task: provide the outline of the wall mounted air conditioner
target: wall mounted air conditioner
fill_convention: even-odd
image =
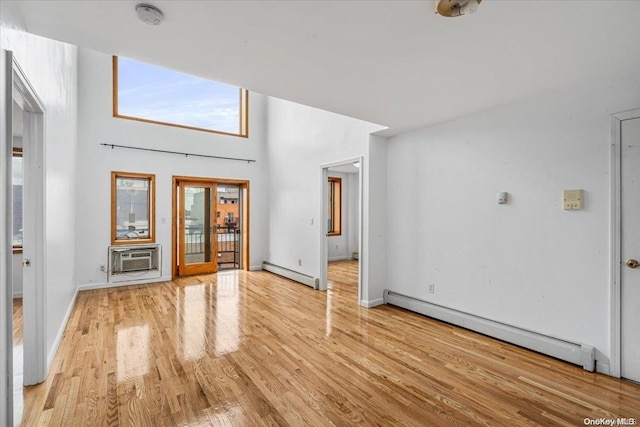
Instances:
[[[155,250],[133,250],[131,251],[120,254],[120,263],[119,272],[126,272],[150,270],[153,269],[152,256]]]
[[[108,266],[108,282],[111,283],[127,281],[144,280],[159,277],[161,276],[161,245],[153,244],[151,245],[118,245],[110,246],[108,254],[109,261]]]

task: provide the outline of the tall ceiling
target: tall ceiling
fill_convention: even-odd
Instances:
[[[387,126],[386,136],[431,125],[515,101],[520,98],[640,71],[640,1],[620,0],[543,1],[484,0],[476,14],[455,18],[445,18],[435,14],[435,1],[346,1],[147,1],[163,10],[166,20],[158,27],[149,26],[138,20],[134,9],[137,1],[122,0],[78,1],[7,1],[16,7],[28,32],[107,53],[125,56],[247,88],[251,90]]]

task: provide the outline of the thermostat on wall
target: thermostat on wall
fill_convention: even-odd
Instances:
[[[583,210],[583,190],[580,189],[576,190],[563,190],[563,206],[564,210]]]

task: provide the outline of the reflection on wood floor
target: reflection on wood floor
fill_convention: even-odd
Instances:
[[[501,426],[528,425],[583,425],[584,418],[640,417],[640,386],[584,371],[580,368],[390,306],[367,309],[357,306],[357,262],[338,262],[330,265],[330,289],[323,293],[265,272],[233,271],[181,279],[165,283],[81,292],[46,383],[26,389],[23,425],[167,426],[202,425],[246,426],[275,425],[345,426],[349,425],[412,426],[469,425]]]

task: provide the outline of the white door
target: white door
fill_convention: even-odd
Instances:
[[[621,278],[621,376],[625,378],[640,382],[640,117],[622,121],[621,126],[621,257],[622,261]]]

